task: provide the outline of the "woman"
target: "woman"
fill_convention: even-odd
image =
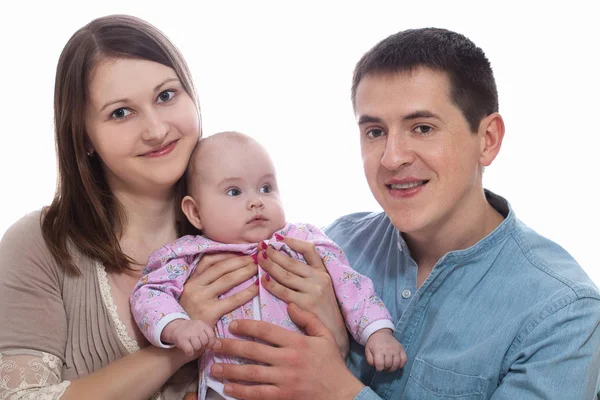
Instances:
[[[201,134],[201,119],[193,84],[185,61],[170,41],[152,25],[130,16],[109,16],[94,20],[74,34],[64,48],[58,63],[55,87],[55,123],[59,170],[59,180],[55,199],[49,207],[25,216],[8,230],[0,244],[0,355],[0,398],[47,399],[145,399],[149,398],[182,399],[187,391],[194,391],[195,363],[183,369],[179,369],[198,356],[188,357],[176,349],[161,349],[149,347],[132,320],[128,298],[150,253],[187,232],[188,228],[178,210],[185,181],[182,177],[192,151]],[[186,285],[181,302],[191,316],[215,323],[220,316],[243,304],[258,293],[255,286],[225,300],[219,300],[216,296],[256,274],[256,266],[250,257],[218,256],[204,257],[195,277]],[[310,276],[292,276],[295,291],[272,281],[267,287],[284,300],[312,309],[334,332],[342,353],[347,347],[347,338],[327,273],[319,261],[313,261]],[[281,269],[293,268],[294,262],[290,259],[268,264],[275,276],[281,276]],[[282,276],[278,281],[285,285],[288,281]],[[315,259],[315,254],[307,254],[307,259]]]

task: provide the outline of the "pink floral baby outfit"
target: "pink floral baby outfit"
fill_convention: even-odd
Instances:
[[[141,278],[130,297],[133,315],[140,329],[152,344],[159,347],[173,347],[160,342],[161,332],[168,323],[176,319],[190,319],[178,302],[185,282],[194,271],[203,254],[221,252],[234,252],[250,255],[256,253],[258,244],[226,244],[215,242],[204,237],[188,235],[166,245],[152,254]],[[319,229],[309,224],[288,224],[277,233],[281,235],[313,242],[321,257],[332,279],[333,287],[347,327],[355,340],[364,345],[371,334],[383,328],[395,329],[389,313],[376,294],[371,280],[353,270],[342,250]],[[220,318],[215,327],[216,336],[222,338],[239,338],[229,332],[228,325],[235,319],[254,319],[272,323],[296,332],[302,332],[291,320],[287,312],[287,304],[272,295],[260,285],[258,297]],[[226,398],[230,398],[223,394],[223,383],[214,380],[209,374],[211,365],[215,362],[215,354],[207,350],[202,357],[200,367],[199,398],[204,400],[209,386]],[[305,263],[304,258],[283,243],[273,238],[265,242],[273,248]],[[221,299],[242,291],[254,283],[265,272],[259,267],[258,278],[252,278],[221,295]],[[243,360],[228,357],[217,361],[231,363],[243,363]]]

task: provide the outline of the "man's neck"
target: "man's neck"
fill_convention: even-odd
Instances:
[[[503,220],[502,215],[491,206],[482,191],[464,201],[460,208],[454,212],[451,218],[425,232],[420,232],[403,235],[413,257],[420,269],[427,276],[439,259],[449,252],[468,248],[474,245],[493,231]]]

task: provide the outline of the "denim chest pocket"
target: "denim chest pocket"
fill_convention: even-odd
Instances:
[[[404,393],[402,398],[408,400],[418,399],[423,400],[454,399],[452,400],[477,400],[484,399],[487,383],[486,379],[478,376],[461,374],[436,367],[422,360],[417,358],[412,367]]]

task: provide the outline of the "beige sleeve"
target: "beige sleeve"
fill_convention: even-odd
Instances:
[[[65,347],[67,330],[66,314],[61,293],[61,274],[42,237],[40,223],[40,211],[26,215],[7,230],[0,242],[0,328],[0,352],[17,349],[27,349],[41,352],[56,356],[64,364]]]
[[[4,353],[0,352],[0,399],[21,400],[60,400],[69,385],[69,381],[61,381],[62,363],[58,357],[46,353],[22,349],[9,351]]]

